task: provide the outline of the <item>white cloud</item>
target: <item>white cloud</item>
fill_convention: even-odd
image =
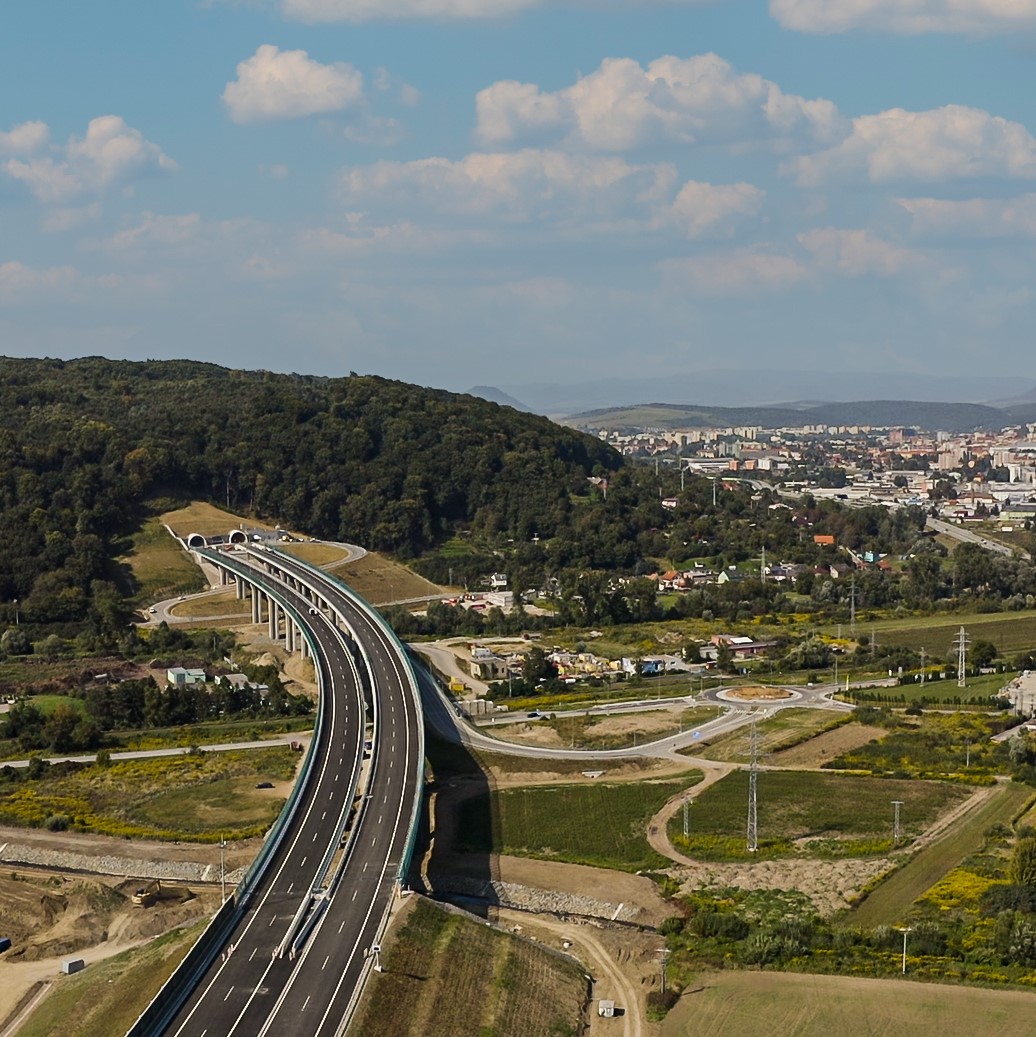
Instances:
[[[864,177],[877,184],[900,179],[936,181],[984,176],[1036,178],[1036,141],[1024,126],[971,107],[950,105],[918,113],[897,108],[853,119],[852,131],[842,142],[829,149],[786,162],[782,171],[794,174],[801,185],[813,186],[831,179]]]
[[[556,92],[541,91],[537,85],[501,80],[478,93],[476,101],[478,135],[484,142],[497,144],[557,133],[596,150],[626,150],[663,140],[690,143],[720,143],[771,142],[785,145],[800,139],[822,143],[837,139],[847,128],[834,103],[821,99],[811,100],[782,92],[777,85],[756,74],[740,73],[719,56],[709,53],[685,59],[664,55],[645,68],[632,58],[607,58],[597,70]]]
[[[158,146],[146,140],[139,131],[127,125],[121,117],[108,115],[92,119],[83,138],[71,137],[67,145],[53,154],[27,159],[10,158],[3,166],[8,175],[25,183],[39,200],[50,203],[60,203],[83,195],[99,193],[111,186],[125,183],[136,177],[173,171],[178,167]]]
[[[703,295],[723,296],[730,295],[742,296],[774,293],[785,290],[807,279],[810,274],[806,266],[790,256],[746,249],[662,261],[658,266],[667,279],[681,290],[688,289]]]
[[[864,229],[841,229],[828,227],[817,229],[798,235],[798,241],[811,255],[814,262],[821,271],[838,273],[845,276],[856,277],[871,275],[892,276],[911,268],[928,265],[920,253],[886,242]]]
[[[55,292],[65,292],[77,282],[79,275],[75,269],[68,266],[39,269],[28,267],[19,262],[11,261],[0,265],[0,304],[9,305],[30,301],[37,297],[49,295]]]
[[[359,101],[364,93],[362,73],[343,61],[328,66],[315,61],[303,50],[280,51],[275,45],[266,44],[259,47],[254,55],[237,65],[237,80],[227,84],[222,97],[232,119],[239,123],[295,118],[343,110]]]
[[[910,34],[935,32],[946,33],[988,34],[1036,27],[1036,0],[770,0],[770,12],[783,27],[805,32],[821,34],[837,33],[859,28]]]
[[[242,250],[254,248],[265,239],[267,230],[265,225],[249,219],[206,221],[197,213],[167,214],[144,212],[135,225],[125,227],[103,241],[89,243],[90,247],[119,257],[136,259],[143,253],[189,257],[193,260],[202,257],[206,260],[222,261],[230,254],[234,262],[238,261]]]
[[[544,0],[282,0],[282,10],[286,16],[310,23],[438,18],[449,19],[487,18],[506,16],[541,4]]]
[[[759,213],[765,195],[763,191],[751,184],[716,185],[689,180],[681,188],[672,206],[672,215],[675,221],[684,226],[690,236],[694,236],[735,215],[754,216]]]
[[[0,155],[7,156],[21,156],[30,155],[40,150],[49,141],[49,128],[45,123],[38,121],[30,121],[13,126],[10,131],[0,131]]]
[[[1036,238],[1036,193],[1029,193],[1017,197],[1006,199],[986,199],[948,200],[928,198],[900,198],[897,203],[912,217],[911,231],[918,236],[954,236],[985,239],[1008,238]]]
[[[101,214],[101,207],[99,203],[94,202],[86,206],[58,207],[47,210],[43,222],[43,230],[49,233],[64,232],[97,220]]]
[[[475,153],[457,161],[437,157],[408,162],[385,161],[348,171],[342,178],[342,191],[347,204],[388,203],[410,208],[427,216],[438,214],[489,217],[515,222],[533,222],[562,219],[569,221],[608,217],[630,205],[641,208],[659,203],[670,195],[675,181],[675,170],[669,165],[632,165],[619,158],[574,155],[531,149],[512,153]]]

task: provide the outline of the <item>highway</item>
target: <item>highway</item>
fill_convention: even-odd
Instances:
[[[287,588],[274,573],[266,573],[261,554],[233,553],[227,565],[251,564],[250,583],[293,601],[312,630],[327,714],[318,739],[309,785],[280,846],[232,934],[227,950],[214,962],[164,1033],[168,1037],[256,1037],[269,1033],[302,1037],[331,1037],[343,1030],[371,963],[368,950],[378,937],[406,854],[423,778],[423,747],[419,706],[410,692],[409,669],[387,635],[328,578],[296,562],[292,572],[326,589],[326,598],[363,643],[371,674],[358,669],[335,621],[305,593]],[[372,748],[360,779],[361,798],[352,817],[344,852],[340,850],[342,831],[354,805],[354,784],[364,752],[365,725],[373,723]],[[372,699],[373,709],[364,709],[364,684]]]
[[[367,795],[352,834],[346,865],[324,917],[299,958],[299,975],[278,999],[259,1033],[296,1037],[333,1037],[350,1013],[371,960],[366,953],[377,941],[408,854],[411,832],[423,786],[424,759],[421,710],[411,688],[411,671],[386,631],[353,603],[335,580],[280,553],[274,559],[256,552],[252,555],[316,586],[320,596],[346,621],[365,651],[375,695],[375,733]]]

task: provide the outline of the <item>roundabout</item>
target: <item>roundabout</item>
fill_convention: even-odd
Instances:
[[[715,695],[716,699],[727,703],[746,704],[764,704],[768,705],[785,704],[804,698],[800,692],[781,687],[755,685],[753,686],[741,686],[719,690]]]

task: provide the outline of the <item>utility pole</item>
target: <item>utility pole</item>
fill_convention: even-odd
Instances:
[[[220,870],[221,892],[221,902],[225,903],[226,899],[226,882],[225,859],[225,839],[221,833],[220,840]]]
[[[894,847],[898,845],[901,836],[900,819],[900,809],[904,801],[892,801],[894,808],[894,829],[893,833],[894,843]]]
[[[855,585],[855,573],[853,573],[851,579],[850,608],[850,632],[854,637],[856,630],[856,608]]]
[[[925,681],[925,669],[926,651],[924,645],[920,649],[921,668],[920,673],[920,682],[923,689]]]
[[[747,828],[747,838],[746,847],[748,852],[755,853],[758,848],[757,793],[758,763],[758,729],[757,722],[753,720],[751,727],[750,746],[749,798]]]
[[[966,633],[964,626],[961,626],[958,634],[956,638],[953,642],[957,649],[958,661],[957,665],[958,675],[957,686],[960,688],[966,688],[966,665],[967,647],[970,643],[970,639]]]
[[[683,835],[685,839],[689,837],[690,827],[690,800],[685,799],[683,803]]]
[[[670,954],[669,948],[664,948],[659,951],[660,957],[661,981],[661,993],[665,993],[667,989],[667,964]]]

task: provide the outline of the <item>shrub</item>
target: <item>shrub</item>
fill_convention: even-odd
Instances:
[[[672,990],[663,991],[652,990],[646,996],[648,1021],[661,1022],[679,999],[678,993]]]

